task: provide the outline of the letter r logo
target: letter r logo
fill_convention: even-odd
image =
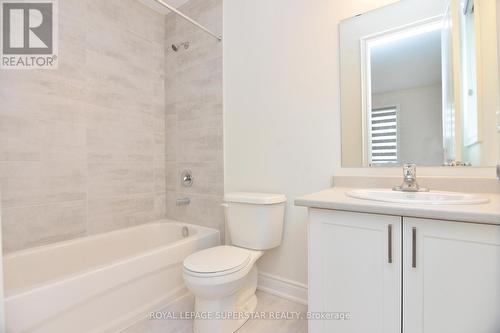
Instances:
[[[6,2],[2,3],[2,20],[3,54],[52,54],[53,50],[53,4],[50,2],[21,2]]]

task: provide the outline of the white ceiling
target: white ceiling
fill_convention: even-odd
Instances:
[[[399,40],[372,48],[371,56],[372,84],[372,93],[379,93],[437,84],[441,82],[441,31],[437,30]]]
[[[170,11],[163,6],[158,3],[154,0],[137,0],[140,2],[151,8],[159,13],[168,14]],[[178,8],[190,0],[163,0],[163,1],[172,6],[176,8]]]

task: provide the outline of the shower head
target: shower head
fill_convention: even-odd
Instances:
[[[172,44],[171,46],[172,50],[176,52],[182,47],[185,49],[188,49],[189,47],[189,42],[182,42],[184,43],[176,44]]]

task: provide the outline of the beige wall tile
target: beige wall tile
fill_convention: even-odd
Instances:
[[[155,134],[153,131],[151,116],[143,112],[135,110],[128,112],[110,107],[102,107],[88,104],[87,109],[88,116],[87,135],[87,140],[88,158],[91,162],[104,161],[152,161],[157,150],[154,146],[155,142]]]
[[[167,209],[166,207],[167,217],[176,220],[183,221],[200,225],[217,229],[223,232],[224,228],[224,212],[223,210],[221,196],[217,195],[192,194],[186,195],[183,192],[167,191],[166,196]],[[191,199],[191,203],[188,205],[177,206],[176,203],[177,198],[181,198],[187,196]]]
[[[155,194],[150,193],[146,194],[125,195],[109,198],[89,199],[88,204],[88,234],[94,234],[128,227],[144,223],[150,222],[155,220]]]
[[[64,161],[43,161],[40,166],[41,176],[40,184],[44,194],[44,203],[66,202],[67,201],[83,200],[87,198],[87,183],[86,166],[85,161],[77,160],[66,160]]]
[[[157,220],[166,218],[166,192],[159,192],[155,193],[154,201],[155,211],[155,219]]]
[[[194,27],[172,15],[165,18],[134,0],[66,0],[60,3],[59,69],[52,71],[19,71],[3,72],[0,78],[0,184],[2,192],[4,247],[7,252],[88,234],[93,234],[130,226],[166,217],[223,229],[223,212],[220,206],[223,192],[222,112],[222,45]],[[222,27],[222,0],[191,0],[181,9],[218,32]],[[179,180],[182,169],[192,169],[196,183],[190,188],[181,188]],[[176,53],[171,50],[170,44],[189,40],[190,49]],[[188,207],[176,207],[175,198],[189,194],[193,203]]]
[[[35,162],[17,161],[15,162],[0,162],[0,188],[2,192],[2,215],[6,208],[24,206],[41,205],[44,201],[44,190],[42,186],[41,162]],[[4,239],[9,238],[8,233],[4,233]]]
[[[223,177],[222,162],[215,161],[217,162],[180,162],[176,164],[177,173],[175,175],[176,185],[175,190],[185,194],[192,194],[190,193],[198,194],[217,195],[222,196],[224,191],[223,186]],[[180,183],[181,174],[183,170],[190,170],[194,176],[192,187],[183,187]]]
[[[151,193],[155,191],[155,172],[153,162],[105,162],[101,163],[88,163],[88,190],[89,200],[93,200],[97,198],[101,198],[114,197],[133,194]]]
[[[181,172],[178,168],[178,163],[176,162],[172,162],[168,161],[166,162],[165,163],[165,175],[166,189],[172,191],[177,191],[180,186],[180,172]]]
[[[80,161],[53,161],[33,162],[17,161],[15,162],[0,162],[0,187],[2,191],[2,208],[17,207],[48,204],[49,203],[82,200],[86,199],[86,178],[85,165]]]
[[[154,168],[154,181],[153,183],[155,192],[165,192],[166,190],[166,167],[165,162],[166,161],[162,160],[161,161],[157,161],[153,162]]]
[[[223,210],[221,206],[223,193],[223,153],[222,138],[223,134],[222,97],[222,45],[196,28],[173,15],[167,15],[166,21],[165,50],[165,69],[168,74],[165,78],[166,124],[166,201],[167,205],[166,213],[169,218],[216,228],[223,232],[224,220]],[[217,31],[221,31],[222,23],[222,0],[191,0],[180,9],[187,14]],[[181,172],[186,169],[191,170],[195,181],[191,187],[183,187],[180,183]],[[173,52],[170,45],[186,41],[190,43],[189,49]],[[189,206],[176,206],[176,199],[185,196],[192,198]]]
[[[0,161],[35,161],[40,160],[41,148],[41,139],[42,135],[39,122],[33,115],[33,113],[13,110],[7,106],[5,107],[1,106],[0,111]]]
[[[69,239],[85,235],[87,230],[86,213],[86,201],[81,201],[65,202],[45,205],[25,207],[3,208],[2,213],[2,227],[5,235],[3,241],[3,247],[6,252],[9,252]]]
[[[4,248],[7,252],[70,238],[148,222],[165,216],[166,185],[165,170],[166,139],[164,69],[164,17],[134,0],[63,0],[59,8],[59,69],[47,71],[1,71],[0,80],[0,186],[2,197],[2,208]]]

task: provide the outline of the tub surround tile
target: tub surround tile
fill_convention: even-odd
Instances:
[[[178,162],[175,168],[177,171],[175,178],[176,191],[183,193],[187,195],[192,193],[197,194],[204,194],[209,195],[222,196],[224,192],[223,185],[223,165],[220,161],[213,162],[192,162],[194,163]],[[185,187],[180,184],[180,181],[183,170],[189,170],[196,176],[191,187]]]
[[[156,192],[154,198],[154,205],[155,211],[154,219],[157,220],[162,219],[166,217],[166,192]]]
[[[77,160],[71,161],[68,160],[64,161],[42,161],[41,170],[41,187],[44,193],[44,202],[50,202],[48,203],[82,200],[87,198],[86,185],[87,181],[85,165],[85,161]]]
[[[176,126],[176,121],[174,116],[167,115],[166,125],[165,144],[165,161],[177,161],[178,151],[182,149],[180,146],[181,142],[178,137],[178,132]]]
[[[165,126],[166,130],[165,149],[166,171],[165,179],[166,185],[166,213],[169,218],[219,229],[223,234],[224,230],[224,212],[221,206],[223,193],[223,144],[222,85],[222,44],[176,16],[169,13],[165,20],[165,72],[169,74],[165,78],[165,103],[166,117]],[[222,31],[222,0],[191,0],[180,8],[183,12],[216,31]],[[183,187],[180,182],[181,174],[184,169],[192,170],[194,182],[191,187]],[[181,48],[177,53],[172,50],[171,45],[187,41],[191,44],[187,50]],[[187,206],[176,206],[176,199],[188,196],[192,202]]]
[[[155,133],[153,133],[154,146],[153,153],[153,159],[156,161],[164,163],[166,160],[166,137],[165,133],[166,129],[162,131],[155,131]]]
[[[17,161],[15,162],[0,162],[0,187],[2,190],[2,213],[5,208],[25,206],[39,205],[43,203],[43,194],[44,190],[41,186],[41,174],[40,170],[41,162],[37,161],[32,162],[23,161],[21,162]],[[5,234],[4,239],[9,238]]]
[[[33,162],[29,161],[17,161],[15,162],[0,162],[0,188],[2,188],[2,208],[42,205],[50,203],[80,200],[86,199],[85,182],[85,177],[86,173],[82,161],[37,161]]]
[[[157,220],[155,206],[155,201],[157,197],[161,199],[161,194],[156,194],[137,194],[133,195],[94,199],[88,199],[88,234],[94,234],[133,226]]]
[[[26,116],[16,112],[8,112],[10,106],[0,108],[0,143],[0,161],[35,161],[40,160],[41,154],[41,143],[42,133],[39,122],[33,117]]]
[[[86,155],[87,130],[85,122],[71,121],[59,121],[51,119],[40,121],[41,157],[42,160],[65,161],[86,160]]]
[[[3,71],[0,80],[0,89],[5,96],[15,95],[28,97],[43,95],[49,98],[69,98],[75,100],[83,100],[84,95],[83,85],[82,81],[69,75],[65,74],[58,75],[54,73],[47,72],[55,72],[58,70],[46,70],[36,71],[30,70],[22,71],[14,70],[12,71]]]
[[[94,105],[88,105],[87,111],[88,111],[87,145],[89,161],[93,162],[116,161],[150,161],[154,160],[155,150],[159,150],[154,145],[155,140],[153,131],[152,118],[149,114],[133,109],[129,112],[124,112],[124,110]]]
[[[173,15],[162,16],[135,0],[66,0],[60,4],[60,56],[59,69],[52,71],[7,71],[0,76],[0,143],[0,183],[2,195],[5,252],[12,251],[65,239],[117,229],[168,217],[223,230],[224,217],[221,205],[223,189],[222,111],[222,44]],[[222,31],[222,0],[191,0],[180,9],[216,31]],[[182,169],[192,169],[196,183],[190,188],[182,188],[179,181]],[[174,205],[177,197],[189,195],[193,201],[189,208]],[[189,40],[190,48],[176,53],[171,50],[171,44]]]
[[[154,183],[153,181],[154,187],[154,191],[157,192],[165,193],[166,191],[166,168],[165,161],[163,160],[153,161]]]
[[[144,193],[151,193],[155,192],[155,175],[153,167],[153,162],[105,162],[103,163],[89,163],[88,168],[88,188],[89,200],[96,198],[102,198]]]
[[[223,234],[224,228],[224,211],[221,205],[222,201],[222,196],[218,195],[190,194],[174,191],[167,191],[166,196],[166,207],[167,217],[174,220],[178,220],[217,229]],[[184,197],[188,197],[192,200],[189,205],[176,206],[176,199]]]
[[[55,98],[39,95],[30,95],[25,98],[17,92],[14,94],[2,94],[2,106],[0,113],[0,161],[30,161],[53,160],[71,160],[85,158],[86,133],[84,109],[83,104],[63,97]]]
[[[3,243],[4,251],[9,252],[20,250],[31,247],[78,237],[85,235],[87,231],[86,210],[86,201],[82,200],[78,201],[65,202],[43,205],[24,207],[2,208],[2,223],[3,233],[9,237],[4,237]]]
[[[59,69],[49,71],[4,71],[0,77],[0,143],[0,185],[2,193],[2,214],[4,250],[9,252],[25,248],[148,222],[165,217],[166,183],[162,164],[166,159],[164,60],[165,17],[134,0],[63,0],[59,8]]]
[[[181,186],[180,183],[180,175],[181,173],[179,169],[178,170],[177,162],[173,162],[167,161],[165,163],[165,176],[166,190],[169,191],[175,191]]]

